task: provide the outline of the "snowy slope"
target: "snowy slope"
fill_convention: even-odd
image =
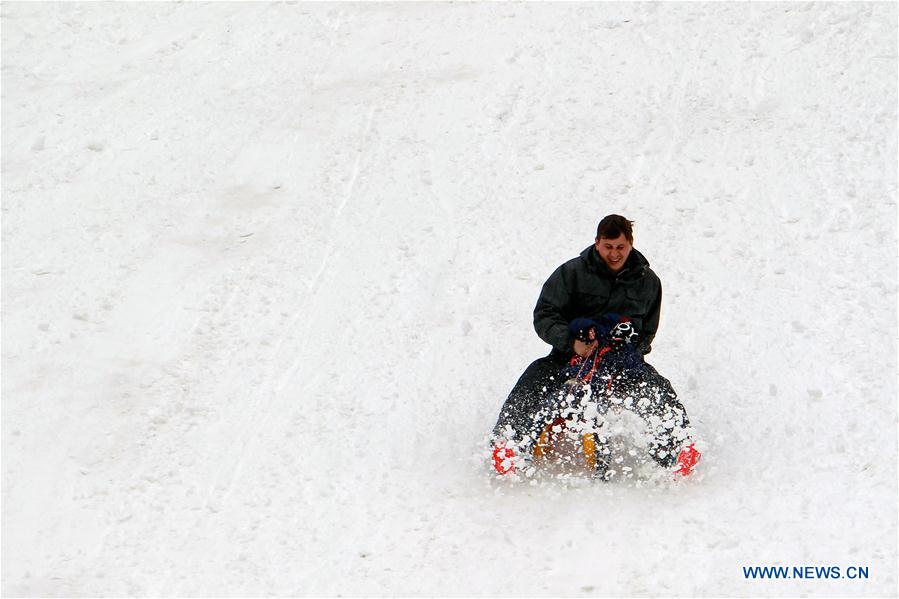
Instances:
[[[2,591],[4,595],[532,595],[895,596],[897,591],[896,4],[328,4],[2,3]],[[673,382],[707,445],[701,474],[680,486],[495,484],[477,454],[503,400],[525,365],[548,350],[531,329],[531,310],[544,278],[590,243],[598,218],[611,211],[636,220],[636,242],[666,286],[663,319],[650,361]],[[868,580],[743,580],[743,565],[867,565]]]

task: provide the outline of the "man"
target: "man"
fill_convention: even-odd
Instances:
[[[523,373],[504,404],[493,432],[495,446],[494,459],[496,469],[502,473],[501,458],[530,453],[545,423],[543,418],[558,401],[558,393],[567,381],[563,375],[570,367],[592,358],[594,370],[604,352],[600,350],[601,339],[608,342],[608,333],[618,322],[629,322],[635,343],[630,349],[636,357],[640,368],[627,370],[629,378],[652,382],[662,402],[639,415],[648,418],[653,414],[678,415],[677,421],[682,429],[689,424],[669,382],[641,359],[651,351],[651,344],[658,328],[662,295],[661,283],[644,256],[633,247],[633,223],[622,216],[613,214],[605,217],[599,223],[594,244],[555,270],[544,284],[534,312],[534,324],[537,334],[553,348],[549,355],[533,362]],[[653,456],[662,466],[672,465],[678,440],[670,436],[670,431],[663,431],[658,444],[659,454]]]
[[[568,325],[576,318],[590,318],[598,321],[605,313],[628,315],[641,336],[639,350],[643,355],[651,352],[651,344],[658,327],[662,294],[660,281],[643,255],[633,248],[632,222],[621,216],[612,214],[602,219],[598,225],[595,243],[557,269],[544,284],[534,312],[534,326],[540,338],[550,344],[558,354],[568,355],[572,351],[582,356],[588,351],[587,345],[576,340]]]

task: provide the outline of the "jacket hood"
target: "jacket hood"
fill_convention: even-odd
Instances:
[[[622,269],[616,273],[609,268],[595,250],[595,246],[591,245],[584,249],[580,254],[580,258],[586,262],[588,269],[604,277],[614,279],[630,280],[637,279],[643,276],[649,267],[649,262],[638,250],[632,248]]]

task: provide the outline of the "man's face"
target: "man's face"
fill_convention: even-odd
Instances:
[[[614,272],[619,272],[624,265],[632,248],[631,244],[622,233],[617,239],[611,239],[603,237],[596,239],[595,246],[596,251],[608,267]]]

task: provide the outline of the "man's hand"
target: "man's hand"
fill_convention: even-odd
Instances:
[[[576,338],[573,345],[574,352],[579,356],[583,358],[588,356],[593,353],[598,345],[598,341],[594,341],[588,344]]]

